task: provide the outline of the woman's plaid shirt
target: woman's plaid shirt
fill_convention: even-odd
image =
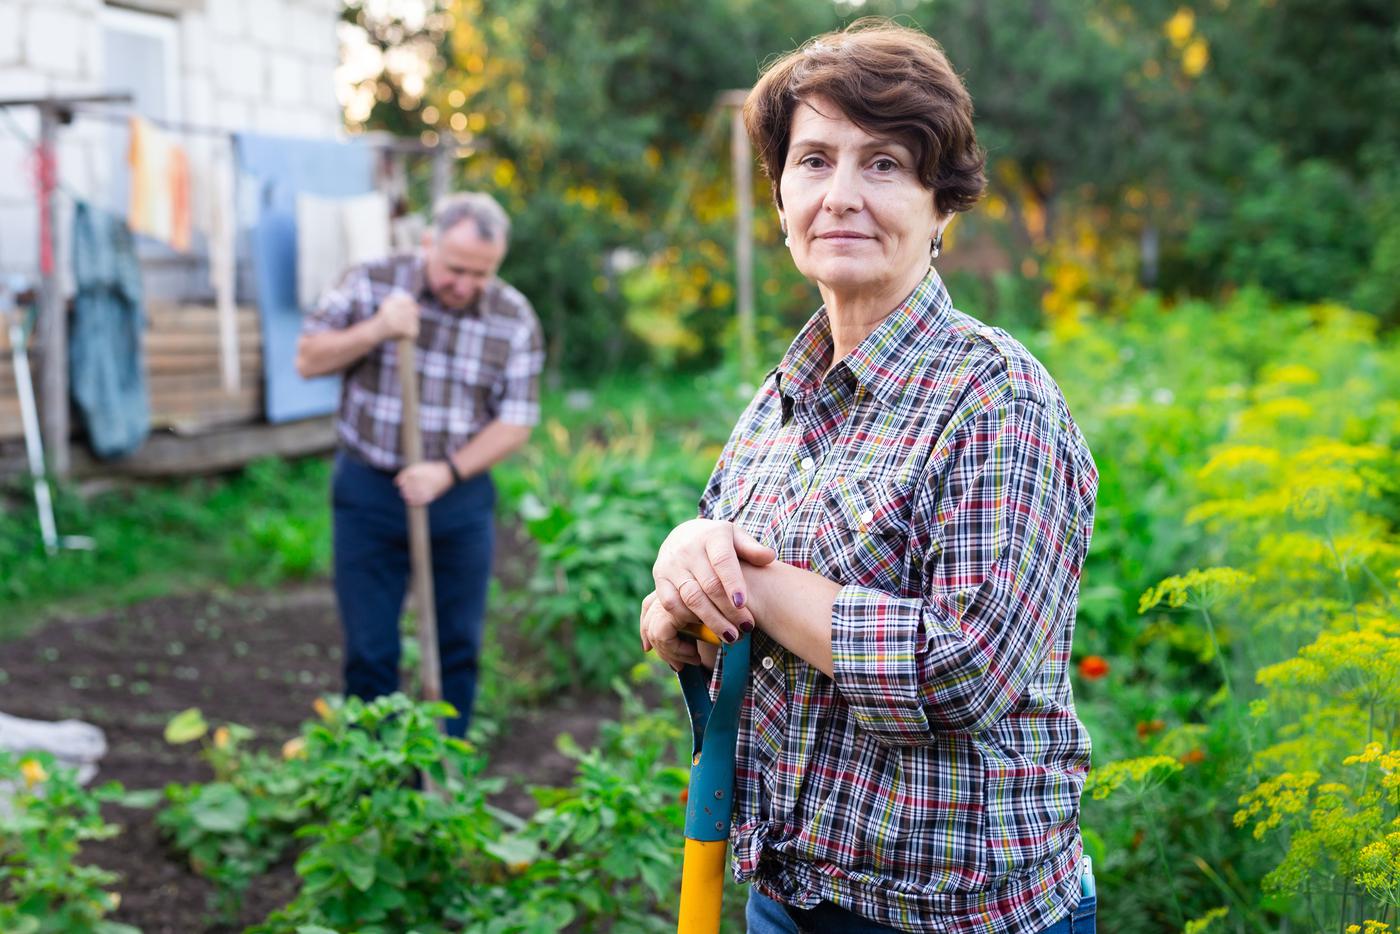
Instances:
[[[907,300],[829,372],[833,340],[824,310],[809,321],[740,419],[702,496],[701,515],[736,522],[789,562],[843,584],[832,612],[833,680],[755,631],[752,683],[741,714],[733,840],[736,875],[784,902],[805,907],[827,899],[887,925],[908,931],[1037,932],[1063,917],[1079,901],[1079,800],[1089,761],[1090,739],[1075,714],[1067,671],[1081,571],[1091,530],[1098,473],[1056,384],[1027,350],[1007,334],[955,311],[939,277],[932,271]]]

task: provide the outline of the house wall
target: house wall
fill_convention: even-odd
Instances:
[[[160,101],[165,113],[143,112],[203,127],[305,137],[334,137],[342,130],[334,73],[339,61],[337,26],[343,0],[122,0],[118,5],[95,0],[0,0],[0,99],[114,92],[111,75],[143,72],[140,55],[118,64],[105,61],[105,26],[121,19],[172,37],[173,70],[154,69],[172,90]],[[225,393],[219,381],[217,327],[201,238],[196,234],[195,249],[183,254],[146,237],[138,240],[146,305],[145,347],[153,425],[195,431],[208,427],[256,420],[261,414],[261,339],[252,302],[251,264],[240,260],[238,313],[241,386],[237,393]],[[124,158],[127,136],[124,123],[79,116],[56,133],[61,194],[55,199],[55,265],[63,292],[71,294],[68,233],[74,197],[124,212],[127,198]],[[21,276],[32,285],[39,275],[38,219],[32,150],[40,119],[34,107],[0,108],[0,277]],[[22,425],[7,336],[0,334],[0,477],[16,468]],[[190,134],[181,138],[195,171],[211,146],[228,144],[220,134]],[[43,348],[30,343],[29,359],[43,405]]]
[[[166,17],[176,28],[175,117],[202,126],[296,136],[335,136],[343,124],[333,79],[338,60],[337,22],[342,0],[125,0],[118,8]],[[0,0],[0,99],[119,90],[104,86],[103,15],[108,5],[98,0]],[[39,248],[30,146],[15,135],[36,138],[40,121],[33,108],[10,108],[0,115],[0,274],[37,275]],[[122,133],[113,124],[80,117],[58,132],[60,181],[68,193],[118,207],[125,199],[111,176]],[[150,246],[143,250],[150,293],[177,301],[194,297],[198,258],[167,255]],[[60,237],[65,240],[69,202],[59,199]],[[198,159],[199,138],[190,137],[191,159]],[[66,257],[66,243],[59,243],[58,258]]]

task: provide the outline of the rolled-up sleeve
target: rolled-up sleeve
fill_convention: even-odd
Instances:
[[[971,417],[955,428],[933,453],[921,502],[928,511],[922,595],[904,598],[866,587],[846,586],[837,594],[831,615],[835,683],[863,728],[889,745],[922,745],[933,741],[935,731],[977,732],[991,725],[1011,710],[1049,654],[1063,603],[1077,598],[1084,528],[1089,515],[1068,434],[1074,431],[1053,407],[1028,399],[1012,399]]]
[[[540,421],[539,378],[544,366],[545,356],[541,328],[535,315],[527,306],[521,325],[513,336],[503,375],[504,387],[497,416],[501,422],[523,426],[533,426]]]

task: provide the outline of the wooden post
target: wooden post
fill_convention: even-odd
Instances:
[[[71,464],[69,438],[68,331],[65,305],[56,269],[59,258],[56,254],[57,241],[52,191],[38,203],[40,256],[49,255],[53,261],[47,269],[40,268],[38,338],[42,348],[40,413],[41,431],[47,448],[46,471],[56,477],[67,477]],[[39,146],[40,171],[49,172],[56,188],[59,174],[56,144],[58,125],[71,121],[73,104],[127,104],[133,99],[129,93],[100,93],[34,98],[0,98],[0,108],[36,107],[40,117]]]
[[[428,212],[430,219],[439,202],[448,192],[451,184],[452,152],[446,144],[439,143],[432,155],[431,202]]]
[[[69,420],[68,345],[66,309],[57,273],[55,215],[52,193],[41,197],[39,205],[40,255],[48,254],[54,261],[40,274],[38,334],[42,350],[41,431],[46,447],[46,466],[49,473],[58,478],[67,477],[70,467]],[[40,129],[39,139],[41,166],[40,171],[51,171],[56,179],[57,173],[56,139],[59,117],[55,102],[46,102],[39,105]]]
[[[736,210],[735,250],[736,286],[736,305],[738,321],[741,378],[745,380],[753,377],[756,357],[753,281],[753,209],[751,197],[753,182],[753,157],[742,114],[742,107],[747,91],[729,91],[721,99],[731,110],[731,146],[732,180]]]
[[[428,702],[442,700],[440,666],[438,648],[431,546],[428,521],[427,507],[409,505],[407,509],[412,576],[412,590],[417,611],[417,627],[421,653],[420,671],[423,699]],[[403,338],[398,341],[398,362],[402,401],[402,437],[406,463],[411,466],[423,460],[419,413],[418,383],[415,359],[415,343],[413,339]]]

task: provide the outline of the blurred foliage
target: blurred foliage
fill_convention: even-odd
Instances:
[[[531,296],[544,321],[554,372],[589,373],[650,361],[705,370],[734,346],[733,217],[727,114],[714,109],[719,92],[751,86],[763,63],[812,35],[863,15],[882,14],[925,29],[942,42],[973,93],[991,181],[985,204],[954,225],[942,269],[970,284],[957,294],[964,308],[984,319],[1019,323],[1077,308],[1116,310],[1145,283],[1173,295],[1201,295],[1252,285],[1288,301],[1340,299],[1392,322],[1400,318],[1400,126],[1400,59],[1395,46],[1400,8],[1386,0],[1256,0],[1249,2],[1046,0],[1028,4],[937,0],[875,0],[860,4],[718,0],[635,10],[616,0],[579,5],[547,0],[440,0],[412,24],[352,1],[344,13],[387,51],[416,49],[427,64],[414,71],[392,56],[365,88],[377,102],[362,128],[384,129],[455,147],[454,184],[493,191],[515,217],[516,235],[503,275]],[[758,322],[771,349],[817,306],[816,291],[798,276],[779,240],[765,178],[754,182]]]
[[[1171,931],[1210,914],[1221,931],[1330,930],[1396,916],[1394,847],[1400,768],[1394,639],[1400,632],[1400,405],[1400,342],[1377,334],[1376,319],[1335,304],[1278,305],[1261,292],[1244,290],[1220,305],[1140,297],[1115,321],[1064,318],[1032,343],[1064,389],[1102,469],[1099,502],[1076,635],[1078,708],[1094,739],[1094,793],[1084,801],[1085,838],[1103,887],[1116,896],[1099,904],[1104,929]],[[1158,768],[1164,758],[1177,764],[1175,775]]]

